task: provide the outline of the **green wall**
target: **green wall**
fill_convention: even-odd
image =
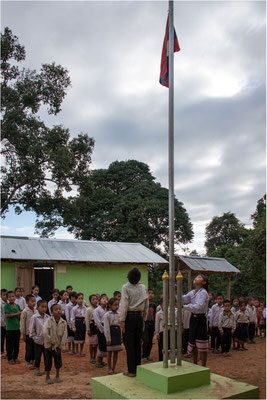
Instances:
[[[14,290],[16,286],[16,266],[14,266],[19,264],[20,263],[2,262],[1,263],[1,288],[4,288],[8,290]]]
[[[107,293],[108,297],[112,296],[114,291],[117,290],[121,291],[123,285],[128,282],[127,278],[127,274],[130,269],[134,267],[133,265],[100,265],[64,264],[56,264],[56,287],[60,290],[65,289],[67,285],[72,285],[74,291],[79,291],[84,293],[85,299],[87,301],[90,294],[97,293]],[[140,270],[142,275],[141,282],[148,286],[148,268],[144,265],[136,265]],[[67,272],[59,272],[64,270]]]

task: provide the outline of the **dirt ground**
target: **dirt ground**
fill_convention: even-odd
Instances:
[[[61,373],[62,383],[48,385],[44,383],[44,376],[38,377],[34,376],[34,371],[27,370],[24,360],[24,343],[21,343],[19,358],[22,364],[18,365],[8,365],[7,360],[2,360],[1,368],[2,374],[2,383],[1,387],[2,395],[2,399],[91,399],[91,377],[107,375],[107,366],[99,370],[93,365],[88,362],[89,358],[88,342],[85,347],[86,353],[86,357],[80,358],[63,353],[63,366]],[[248,351],[242,352],[232,351],[232,356],[226,359],[221,355],[215,355],[209,352],[207,365],[211,370],[211,372],[260,387],[260,399],[266,399],[266,343],[265,339],[256,338],[256,344],[247,345]],[[118,372],[124,372],[126,368],[126,360],[125,349],[119,355],[117,367]],[[156,362],[157,360],[157,344],[154,344],[151,355]],[[51,378],[55,375],[54,367],[52,368]],[[40,369],[43,370],[43,364]]]

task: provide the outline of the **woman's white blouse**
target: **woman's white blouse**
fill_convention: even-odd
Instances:
[[[184,305],[183,308],[189,310],[194,313],[198,314],[207,313],[208,308],[209,298],[207,291],[203,288],[200,288],[195,294],[195,290],[190,291],[188,294],[182,296],[182,300]]]

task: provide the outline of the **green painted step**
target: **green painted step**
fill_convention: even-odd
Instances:
[[[182,361],[182,365],[178,366],[169,362],[169,368],[163,368],[162,362],[151,363],[137,367],[137,375],[136,380],[141,383],[145,384],[145,385],[163,392],[167,394],[187,389],[210,384],[210,369],[188,362]]]

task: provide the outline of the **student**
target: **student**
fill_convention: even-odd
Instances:
[[[255,337],[260,337],[260,311],[259,313],[260,307],[260,303],[258,299],[255,299],[254,302],[254,304],[256,311],[257,322],[255,328]]]
[[[67,338],[67,322],[60,317],[62,312],[61,307],[57,302],[51,306],[51,312],[52,316],[45,322],[43,331],[44,337],[45,366],[46,376],[45,382],[48,384],[58,383],[62,382],[59,375],[59,371],[62,366],[62,360],[61,351],[64,349]],[[52,359],[53,357],[56,370],[56,376],[54,382],[50,377],[50,373],[52,366]]]
[[[156,313],[162,309],[161,307],[161,303],[157,306],[156,311]],[[160,300],[163,299],[163,294],[160,295]]]
[[[20,321],[20,330],[22,338],[22,340],[26,342],[25,355],[25,360],[27,364],[28,369],[35,369],[34,364],[35,357],[34,352],[34,343],[33,339],[29,336],[29,330],[30,320],[32,316],[36,313],[35,306],[36,301],[34,296],[30,294],[26,296],[26,308],[22,311]]]
[[[182,296],[183,305],[183,309],[191,311],[189,334],[189,338],[188,351],[189,354],[193,353],[193,360],[196,365],[198,361],[198,352],[200,353],[200,357],[202,366],[206,366],[207,358],[208,346],[207,325],[207,321],[206,314],[207,314],[209,298],[208,293],[208,280],[205,276],[201,274],[196,277],[193,282],[195,289],[191,291],[186,295]]]
[[[209,297],[209,301],[208,308],[210,308],[210,310],[215,303],[213,300],[213,293],[211,292],[208,293]]]
[[[6,358],[6,355],[4,351],[4,348],[6,336],[6,321],[5,316],[4,307],[7,303],[7,289],[1,289],[1,358]]]
[[[14,293],[15,291],[15,304],[18,304],[20,307],[21,311],[26,307],[26,303],[25,299],[21,296],[21,289],[20,287],[16,287]]]
[[[76,301],[76,305],[72,308],[71,313],[70,322],[71,328],[74,333],[74,341],[76,348],[76,352],[77,352],[79,357],[84,357],[86,353],[83,353],[83,349],[85,340],[86,329],[85,320],[86,307],[83,303],[84,301],[84,297],[83,293],[77,293],[75,297]],[[78,353],[78,348],[80,344],[80,352]]]
[[[44,343],[43,328],[46,321],[49,317],[47,313],[47,302],[44,300],[39,300],[37,304],[37,312],[32,316],[30,320],[29,331],[29,336],[33,339],[34,343],[35,360],[34,365],[36,369],[35,374],[37,376],[41,376],[40,367],[41,357],[43,353],[44,361],[45,363]]]
[[[235,315],[236,312],[239,311],[239,297],[238,299],[237,297],[232,299],[232,305],[231,312]],[[235,334],[236,332],[235,329],[232,336],[233,350],[237,350],[237,346]]]
[[[121,293],[120,291],[114,291],[113,296],[115,299],[116,297],[119,303],[118,313],[119,311],[120,313],[120,307]]]
[[[189,329],[190,325],[191,311],[183,308],[182,311],[182,322],[183,326],[182,333],[182,353],[187,355],[184,357],[189,358],[191,358],[191,354],[188,354],[187,349],[188,351],[189,335]]]
[[[98,300],[96,295],[94,294],[93,294],[89,296],[89,301],[91,305],[89,308],[87,308],[85,316],[86,326],[87,333],[89,337],[89,345],[90,359],[90,363],[95,364],[96,364],[96,359],[98,343],[97,330],[97,328],[94,321],[93,315],[93,311],[97,308],[98,304]]]
[[[73,287],[71,285],[67,285],[66,288],[66,293],[67,291],[69,298],[70,296],[70,295],[73,291]]]
[[[145,359],[149,361],[153,361],[153,360],[150,356],[154,334],[155,329],[156,305],[153,301],[155,296],[154,291],[155,290],[150,289],[148,290],[149,304],[149,308],[146,321],[145,322],[145,328],[143,334],[143,353],[142,357],[143,361]]]
[[[263,315],[266,303],[263,301],[264,302],[260,302],[259,315],[260,313],[260,338],[262,338],[266,336],[266,320]]]
[[[223,304],[224,310],[220,313],[219,318],[218,328],[222,336],[221,343],[223,356],[228,357],[230,356],[231,341],[232,333],[234,332],[235,328],[235,315],[231,310],[231,304],[230,300],[224,300]]]
[[[24,294],[25,292],[24,288],[22,286],[20,289],[20,296],[25,299]],[[25,300],[25,301],[26,301],[27,300]]]
[[[127,277],[129,282],[122,286],[121,309],[120,315],[121,319],[121,324],[123,335],[123,340],[126,348],[128,372],[123,373],[129,377],[135,377],[137,366],[141,364],[141,345],[142,335],[147,317],[149,303],[147,290],[145,286],[139,282],[141,278],[141,271],[137,268],[133,268],[128,273]]]
[[[69,295],[69,301],[65,309],[65,315],[67,324],[68,338],[68,342],[69,354],[71,355],[76,354],[74,342],[74,333],[71,326],[71,312],[72,308],[76,305],[76,301],[75,297],[77,293],[75,292],[71,292]]]
[[[58,301],[59,295],[59,291],[58,289],[54,289],[52,292],[52,298],[48,303],[48,309],[50,316],[51,314],[51,307],[52,305],[57,303]]]
[[[61,317],[65,320],[66,320],[66,316],[65,315],[66,308],[68,303],[67,303],[69,296],[66,290],[61,290],[59,293],[60,301],[59,299],[58,303],[61,307],[62,312]]]
[[[248,299],[247,310],[249,314],[249,320],[248,333],[249,337],[248,344],[255,344],[254,338],[255,336],[255,329],[257,321],[257,318],[256,309],[254,305],[254,299],[253,297],[249,297]]]
[[[100,368],[104,367],[107,364],[103,362],[103,358],[107,356],[106,339],[105,340],[104,329],[104,316],[107,311],[107,306],[108,300],[106,295],[101,295],[99,301],[99,305],[98,307],[94,309],[93,314],[94,321],[97,327],[98,345],[99,345],[98,350],[96,368]]]
[[[235,334],[236,340],[238,344],[237,350],[243,351],[248,349],[244,347],[246,342],[247,342],[248,336],[248,335],[249,314],[246,308],[246,302],[244,301],[240,301],[240,307],[239,311],[237,311],[235,315],[236,329]]]
[[[109,309],[104,316],[104,333],[107,345],[107,351],[108,373],[114,375],[115,371],[118,358],[118,352],[122,350],[122,345],[121,347],[122,340],[121,327],[120,314],[118,311],[119,305],[119,301],[116,297],[112,297],[114,298],[109,299],[108,305]],[[113,355],[113,364],[112,361],[112,353]]]
[[[97,301],[98,301],[98,305],[99,305],[100,295],[99,293],[96,293]]]
[[[211,347],[214,354],[218,354],[220,353],[219,349],[221,345],[221,336],[218,327],[219,320],[219,316],[221,312],[223,309],[223,304],[224,298],[222,294],[218,294],[216,297],[216,304],[213,305],[211,309],[210,316],[211,339]]]
[[[164,325],[163,306],[163,298],[161,298],[160,301],[160,310],[156,312],[155,327],[155,334],[157,338],[158,342],[158,361],[163,361],[163,329]]]
[[[15,295],[14,291],[7,291],[7,297],[8,303],[4,305],[4,311],[6,319],[6,347],[7,351],[8,363],[12,365],[16,364],[20,364],[20,361],[18,359],[20,339],[20,320],[19,320],[21,312],[19,305],[15,303]]]
[[[43,300],[42,299],[39,295],[39,287],[35,285],[33,286],[32,287],[32,292],[31,294],[35,296],[36,300],[35,310],[37,308],[38,302],[39,300]]]

